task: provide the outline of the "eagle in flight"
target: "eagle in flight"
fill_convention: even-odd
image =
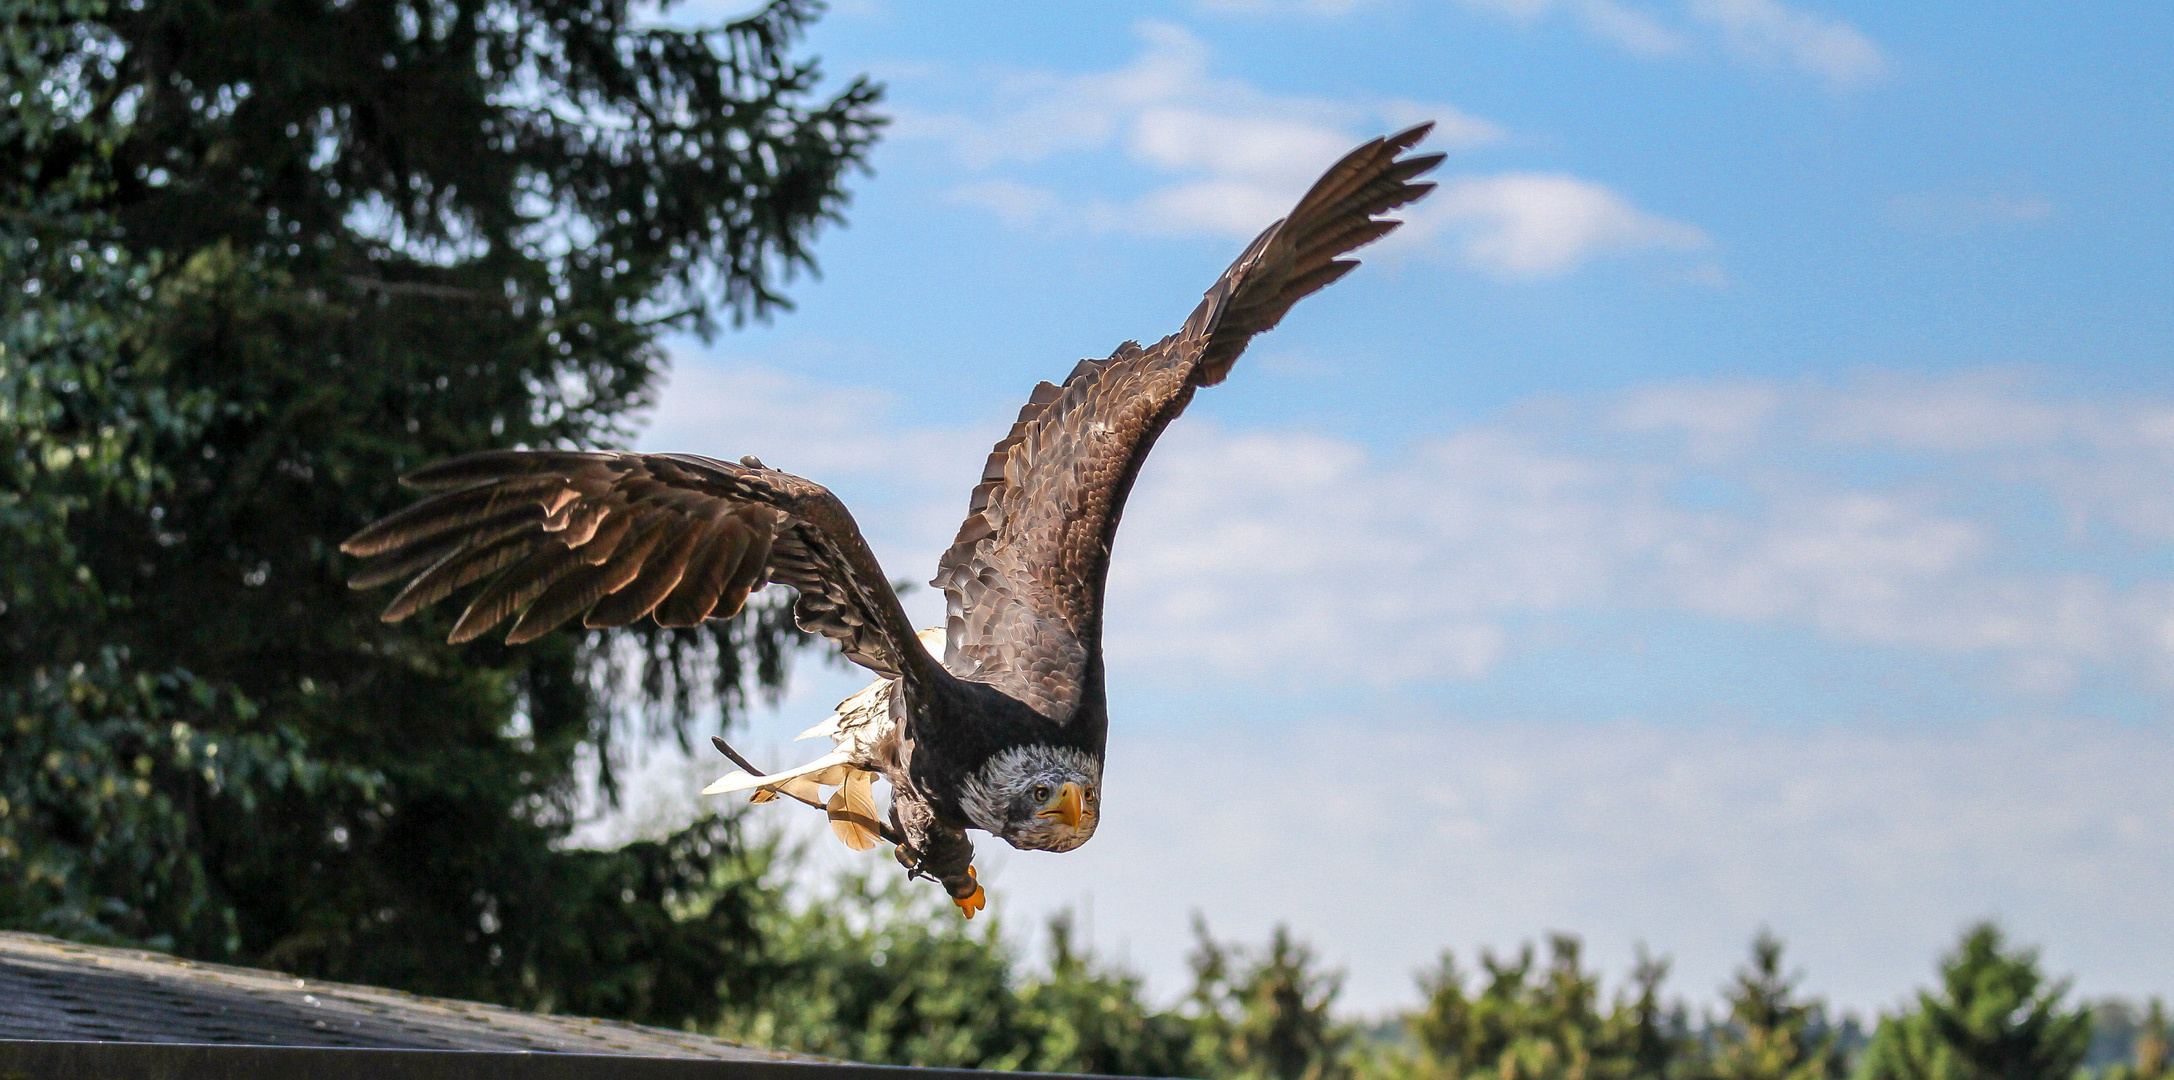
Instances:
[[[751,592],[773,582],[794,589],[797,624],[834,640],[847,657],[880,677],[803,737],[831,736],[835,750],[798,768],[763,775],[718,739],[719,749],[743,768],[705,789],[705,795],[748,789],[757,802],[785,795],[826,809],[839,836],[858,850],[888,839],[911,875],[934,877],[969,918],[984,905],[967,830],[982,829],[1021,849],[1067,851],[1087,841],[1097,829],[1108,719],[1100,638],[1105,575],[1123,504],[1154,441],[1201,387],[1221,383],[1254,334],[1273,328],[1296,301],[1340,278],[1358,264],[1341,256],[1392,231],[1400,222],[1378,216],[1424,196],[1434,185],[1418,181],[1443,155],[1405,156],[1431,124],[1363,144],[1326,171],[1286,218],[1267,227],[1215,283],[1179,331],[1146,348],[1128,340],[1105,360],[1082,360],[1060,386],[1042,381],[987,460],[964,522],[931,582],[947,594],[947,626],[917,635],[850,513],[825,487],[744,457],[735,462],[685,454],[506,450],[473,454],[426,467],[402,479],[431,496],[349,537],[341,550],[368,560],[349,582],[358,589],[409,579],[381,616],[394,623],[486,577],[448,637],[462,643],[512,618],[507,643],[527,642],[579,615],[586,627],[618,627],[650,615],[659,626],[684,627],[737,614]],[[878,817],[871,783],[880,776],[891,788],[889,814]]]

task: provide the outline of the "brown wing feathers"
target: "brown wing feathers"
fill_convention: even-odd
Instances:
[[[1397,156],[1423,139],[1433,125],[1427,124],[1361,146],[1329,169],[1284,220],[1271,226],[1220,280],[1188,323],[1186,337],[1206,331],[1208,338],[1191,381],[1197,386],[1220,383],[1253,335],[1272,328],[1299,299],[1329,285],[1359,264],[1338,257],[1382,237],[1402,223],[1375,217],[1425,196],[1435,185],[1411,181],[1440,164],[1442,154],[1421,155],[1399,160]],[[1227,302],[1216,303],[1227,287]]]
[[[508,643],[530,640],[579,615],[588,627],[621,626],[650,615],[662,626],[688,626],[737,613],[751,592],[774,580],[800,590],[796,614],[804,627],[839,639],[850,658],[896,675],[896,634],[912,636],[885,579],[842,506],[821,486],[746,461],[738,464],[685,455],[503,451],[472,455],[418,470],[403,482],[436,494],[363,530],[341,545],[347,553],[370,558],[349,584],[363,589],[414,575],[382,616],[396,622],[476,581],[489,579],[457,621],[449,640],[468,641],[513,617]]]
[[[1397,155],[1422,140],[1431,129],[1431,122],[1360,146],[1326,172],[1288,217],[1265,230],[1218,281],[1178,337],[1210,338],[1192,380],[1197,386],[1218,384],[1251,336],[1273,327],[1297,300],[1328,285],[1358,266],[1357,260],[1340,260],[1335,257],[1377,240],[1403,223],[1373,217],[1424,196],[1436,185],[1407,181],[1436,167],[1445,157],[1441,153],[1397,160]],[[1136,342],[1126,342],[1108,360],[1081,359],[1061,386],[1044,381],[1035,386],[1009,434],[994,447],[971,498],[969,516],[955,544],[976,541],[995,531],[981,516],[994,489],[1003,483],[1011,449],[1024,441],[1066,389],[1110,365],[1144,353]],[[1275,282],[1263,282],[1255,272],[1272,248],[1289,248],[1289,268]]]
[[[669,627],[737,613],[751,591],[773,581],[797,590],[796,621],[837,640],[850,658],[887,675],[925,666],[925,656],[849,513],[822,487],[746,460],[737,464],[684,455],[503,451],[471,455],[419,470],[404,482],[436,494],[355,534],[342,550],[370,559],[349,581],[357,589],[410,579],[382,616],[396,622],[478,580],[486,582],[455,625],[451,640],[467,641],[512,618],[508,642],[527,641],[580,614],[587,627],[623,625],[648,615]],[[1062,384],[1037,384],[1012,429],[990,454],[959,534],[942,559],[936,583],[949,593],[951,632],[947,660],[1057,716],[1079,699],[1079,679],[1098,632],[1100,589],[1112,533],[1141,458],[1198,387],[1220,383],[1253,336],[1276,325],[1293,304],[1357,266],[1341,255],[1382,237],[1399,223],[1375,216],[1420,198],[1433,186],[1412,181],[1440,162],[1441,154],[1398,159],[1430,129],[1423,126],[1360,146],[1325,173],[1288,216],[1260,235],[1210,289],[1180,332],[1146,349],[1128,341],[1105,361],[1082,360]]]
[[[1440,154],[1398,159],[1427,134],[1430,124],[1362,145],[1329,169],[1285,219],[1264,231],[1213,285],[1180,332],[1145,349],[1128,341],[1105,361],[1082,360],[1062,385],[1038,384],[1009,433],[993,449],[958,535],[940,563],[935,584],[948,592],[950,638],[947,660],[958,671],[995,683],[1055,716],[1079,700],[1085,663],[1097,644],[1102,580],[1121,507],[1141,461],[1163,428],[1184,409],[1195,387],[1219,383],[1253,336],[1274,326],[1296,301],[1336,280],[1358,264],[1338,257],[1388,233],[1400,223],[1375,217],[1425,195],[1434,185],[1411,182],[1443,160]]]

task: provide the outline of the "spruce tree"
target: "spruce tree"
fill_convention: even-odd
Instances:
[[[1052,917],[1049,923],[1050,956],[1048,973],[1026,981],[1019,991],[1023,1026],[1034,1036],[1035,1050],[1021,1065],[1037,1071],[1080,1072],[1132,1076],[1187,1076],[1192,1029],[1180,1015],[1152,1010],[1146,999],[1143,981],[1135,974],[1101,963],[1075,940],[1075,921],[1068,911]]]
[[[2033,950],[2007,948],[1999,928],[1990,922],[1969,927],[1956,949],[1941,960],[1942,989],[1938,995],[1920,991],[1915,1010],[1882,1018],[1866,1053],[1860,1080],[2071,1080],[2088,1053],[2092,1022],[2089,1009],[2064,1007],[2067,982],[2046,983]]]
[[[1623,1074],[1643,1080],[1661,1080],[1684,1071],[1694,1056],[1695,1042],[1689,1031],[1686,1008],[1679,1002],[1672,1005],[1663,1000],[1661,988],[1672,966],[1669,958],[1652,956],[1642,942],[1637,947],[1629,992],[1619,992],[1609,1019],[1609,1045],[1622,1064]]]
[[[1277,925],[1266,948],[1257,953],[1215,941],[1197,913],[1194,922],[1197,946],[1190,960],[1196,979],[1190,1002],[1195,1011],[1193,1063],[1198,1075],[1265,1080],[1339,1080],[1351,1073],[1347,1052],[1354,1032],[1334,1019],[1330,1010],[1340,989],[1341,973],[1319,971],[1312,949],[1291,937],[1287,927]]]
[[[1423,1074],[1459,1078],[1473,1071],[1482,1052],[1475,1027],[1474,1004],[1467,994],[1464,975],[1451,951],[1443,950],[1432,969],[1423,971],[1415,977],[1424,1002],[1418,1011],[1406,1017],[1405,1029],[1424,1059]]]
[[[1484,981],[1474,994],[1451,956],[1445,952],[1434,969],[1419,976],[1425,1004],[1405,1021],[1418,1053],[1409,1061],[1385,1060],[1381,1066],[1388,1075],[1453,1080],[1471,1077],[1542,1080],[1622,1080],[1667,1077],[1680,1070],[1690,1043],[1680,1006],[1666,1004],[1660,991],[1670,965],[1641,951],[1629,985],[1603,1007],[1599,976],[1582,968],[1582,945],[1574,935],[1551,935],[1549,964],[1537,970],[1533,946],[1525,945],[1511,958],[1483,951]]]
[[[674,1022],[716,1011],[719,977],[748,966],[754,906],[732,823],[711,819],[670,840],[608,853],[564,851],[580,760],[604,762],[629,722],[687,741],[693,722],[779,681],[796,636],[776,606],[696,632],[561,633],[523,648],[442,645],[445,615],[387,628],[346,585],[340,538],[408,500],[392,478],[431,459],[497,446],[584,446],[621,440],[663,371],[660,336],[774,313],[878,130],[875,87],[855,80],[831,93],[792,45],[817,5],[779,0],[740,22],[698,30],[650,26],[623,0],[5,0],[0,3],[0,252],[9,280],[0,332],[0,704],[12,729],[0,744],[0,924],[428,991]],[[650,709],[611,687],[648,691]]]
[[[1833,1034],[1824,1030],[1823,1011],[1818,1002],[1804,1002],[1795,997],[1799,976],[1785,975],[1782,964],[1783,942],[1763,929],[1753,941],[1751,963],[1737,972],[1733,983],[1723,991],[1729,1014],[1719,1033],[1711,1065],[1711,1074],[1720,1080],[1840,1080],[1845,1064]]]

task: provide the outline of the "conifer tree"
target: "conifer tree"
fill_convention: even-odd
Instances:
[[[1604,1019],[1599,1010],[1599,977],[1582,969],[1580,940],[1570,934],[1550,935],[1550,961],[1541,978],[1522,1005],[1521,1029],[1503,1052],[1502,1076],[1507,1080],[1587,1080],[1607,1073],[1595,1068],[1596,1051],[1601,1051]]]
[[[1017,1070],[1033,1055],[1034,1043],[1023,1033],[1020,1003],[1012,981],[1017,962],[995,918],[970,924],[950,913],[950,904],[928,889],[916,889],[900,875],[858,873],[842,878],[833,892],[794,911],[774,906],[758,925],[769,967],[755,992],[732,1004],[719,1034],[863,1063]]]
[[[1512,959],[1483,951],[1484,985],[1473,995],[1452,956],[1445,952],[1433,970],[1419,976],[1426,1003],[1406,1021],[1418,1053],[1418,1060],[1382,1064],[1385,1073],[1451,1080],[1480,1076],[1540,1080],[1603,1080],[1669,1076],[1682,1063],[1689,1041],[1680,1008],[1667,1005],[1660,992],[1669,964],[1641,952],[1629,986],[1603,1009],[1599,976],[1582,968],[1582,946],[1574,935],[1551,935],[1549,964],[1536,974],[1534,948],[1525,944]]]
[[[1139,976],[1098,963],[1092,954],[1078,945],[1073,917],[1066,911],[1050,918],[1050,966],[1045,976],[1028,980],[1019,991],[1025,1025],[1034,1035],[1036,1049],[1022,1067],[1042,1071],[1095,1073],[1134,1076],[1187,1076],[1192,1030],[1182,1017],[1150,1008]]]
[[[1196,979],[1191,999],[1196,1012],[1193,1062],[1202,1075],[1260,1080],[1339,1080],[1350,1072],[1346,1053],[1354,1034],[1330,1014],[1340,988],[1341,974],[1318,971],[1312,949],[1292,938],[1287,927],[1278,925],[1265,949],[1256,954],[1214,940],[1197,914],[1194,924],[1197,945],[1190,962]]]
[[[1920,992],[1915,1010],[1882,1018],[1866,1053],[1860,1080],[2070,1080],[2088,1053],[2092,1020],[2088,1009],[2064,1007],[2066,980],[2048,985],[2033,950],[2007,948],[2000,930],[1990,922],[1967,928],[1957,948],[1941,960],[1941,993]]]
[[[1751,963],[1737,971],[1733,984],[1723,991],[1729,1014],[1720,1031],[1710,1070],[1718,1080],[1840,1080],[1845,1066],[1834,1035],[1824,1030],[1821,1005],[1796,999],[1797,976],[1785,974],[1782,966],[1783,942],[1764,929],[1753,940]]]
[[[795,634],[775,607],[698,632],[556,635],[523,648],[443,645],[443,616],[387,628],[373,618],[382,597],[352,594],[338,540],[407,500],[392,478],[431,459],[496,446],[583,446],[621,439],[663,370],[658,336],[775,312],[877,130],[875,87],[858,80],[824,93],[815,65],[792,51],[816,4],[778,0],[740,22],[698,30],[648,26],[621,0],[0,0],[0,253],[10,283],[0,313],[0,706],[13,729],[0,743],[0,924],[456,995],[676,1022],[714,1010],[719,976],[746,961],[749,903],[731,823],[709,820],[670,840],[609,853],[564,851],[580,760],[610,762],[613,736],[644,717],[683,739],[706,694],[723,707],[779,679]],[[616,666],[631,656],[622,684],[655,693],[650,711],[609,692]],[[697,917],[680,897],[723,882]]]
[[[1070,915],[1058,915],[1050,924],[1051,959],[1046,971],[1027,974],[993,918],[966,924],[940,896],[880,870],[849,875],[825,895],[790,904],[779,871],[798,856],[759,848],[766,904],[757,915],[757,933],[769,945],[755,992],[730,1003],[715,1031],[728,1037],[870,1063],[1150,1076],[1201,1076],[1189,1060],[1192,1028],[1183,1016],[1150,1008],[1138,976],[1100,962],[1076,941]]]
[[[1425,1060],[1423,1074],[1458,1078],[1473,1072],[1482,1053],[1474,1013],[1475,1007],[1465,990],[1465,976],[1451,951],[1443,950],[1433,969],[1420,972],[1415,978],[1424,1001],[1420,1009],[1406,1018],[1405,1028]]]
[[[1680,1002],[1671,1005],[1663,1001],[1661,987],[1672,965],[1666,957],[1653,957],[1642,943],[1637,947],[1630,992],[1619,995],[1610,1017],[1610,1043],[1624,1060],[1624,1075],[1645,1080],[1660,1080],[1682,1071],[1692,1057],[1694,1042],[1689,1031],[1686,1011]]]

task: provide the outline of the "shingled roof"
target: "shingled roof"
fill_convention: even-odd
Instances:
[[[750,1061],[812,1061],[820,1059],[751,1047],[712,1037],[621,1022],[534,1014],[494,1005],[422,996],[394,990],[302,979],[276,972],[200,963],[151,952],[87,946],[40,935],[0,932],[0,1039],[277,1046],[522,1051]]]

